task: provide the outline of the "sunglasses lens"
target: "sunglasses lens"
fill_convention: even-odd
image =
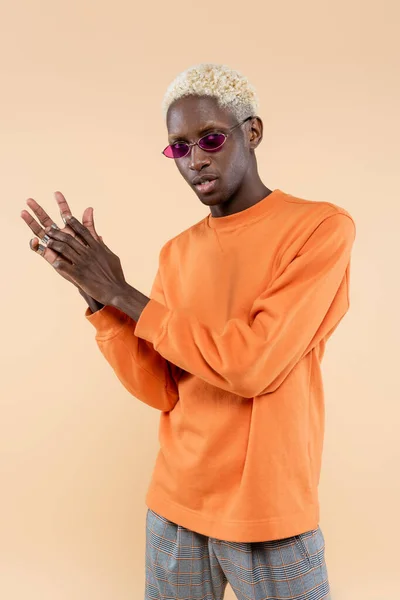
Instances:
[[[225,135],[221,133],[217,133],[215,134],[210,134],[203,137],[199,140],[198,145],[204,150],[210,152],[214,151],[220,148],[224,143],[226,139]],[[171,158],[178,159],[183,157],[188,154],[189,150],[188,144],[181,142],[179,142],[172,145],[167,146],[163,152],[166,157]]]
[[[184,143],[178,143],[176,144],[167,146],[167,147],[164,151],[164,155],[168,157],[169,158],[181,158],[187,154],[188,152],[188,145]]]
[[[204,137],[199,140],[199,146],[206,151],[212,151],[217,149],[222,146],[225,141],[226,137],[224,134],[219,133],[215,134],[210,134]]]

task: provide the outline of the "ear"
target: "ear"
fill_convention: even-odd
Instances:
[[[258,117],[254,117],[250,122],[249,135],[249,147],[253,150],[258,147],[258,146],[262,140],[263,136],[263,124],[262,120]]]

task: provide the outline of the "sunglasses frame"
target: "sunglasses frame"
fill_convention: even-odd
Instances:
[[[214,134],[210,133],[206,134],[200,138],[196,142],[190,143],[185,143],[188,147],[187,152],[183,155],[179,157],[167,156],[165,153],[168,148],[175,144],[170,144],[163,149],[162,154],[168,158],[178,160],[187,156],[190,152],[192,147],[196,145],[202,150],[206,152],[214,152],[219,150],[225,143],[227,139],[231,134],[232,131],[254,117],[253,116],[249,116],[241,122],[229,129],[227,134],[218,131],[218,134],[224,136],[224,140],[220,145],[215,148],[211,150],[207,150],[199,146],[199,142],[203,139]]]

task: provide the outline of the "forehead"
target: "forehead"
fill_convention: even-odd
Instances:
[[[168,135],[171,137],[186,137],[195,136],[202,132],[200,131],[208,126],[218,125],[228,127],[234,125],[234,118],[230,111],[219,106],[216,99],[211,97],[204,97],[188,96],[178,100],[171,105],[168,111],[167,118],[167,123]]]

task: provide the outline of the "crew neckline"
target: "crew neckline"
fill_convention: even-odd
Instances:
[[[211,229],[235,228],[243,225],[247,225],[255,220],[256,220],[271,210],[273,203],[282,192],[278,189],[274,189],[265,197],[255,204],[239,212],[221,217],[213,217],[211,213],[207,216],[206,220],[208,225]]]

